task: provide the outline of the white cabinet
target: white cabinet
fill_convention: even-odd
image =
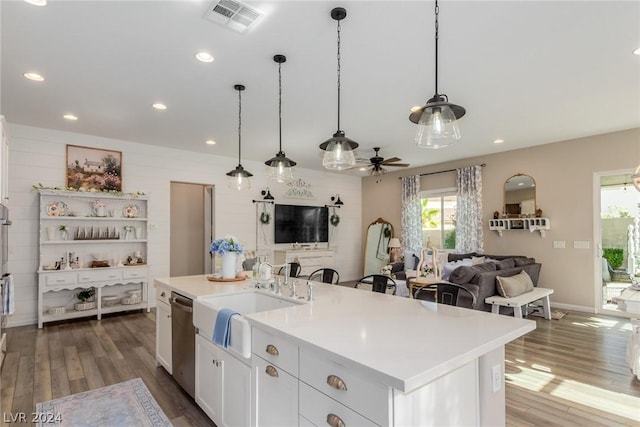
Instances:
[[[275,264],[283,264],[289,262],[298,262],[301,267],[300,275],[308,275],[321,268],[334,268],[334,250],[322,249],[297,250],[290,249],[292,250],[278,250],[274,251],[274,260]]]
[[[147,268],[147,197],[131,194],[69,191],[40,189],[39,227],[38,312],[38,327],[42,327],[44,322],[97,315],[99,320],[102,314],[139,309],[149,310]],[[94,289],[94,304],[85,310],[77,310],[75,295],[82,289]]]
[[[171,314],[170,297],[171,291],[161,286],[156,285],[156,361],[166,369],[169,374],[172,374],[172,327]]]
[[[196,335],[196,367],[195,398],[196,402],[214,422],[218,426],[238,427],[249,426],[251,417],[251,368],[246,364],[200,335]]]
[[[8,181],[9,149],[9,139],[6,128],[6,124],[4,116],[0,116],[0,129],[1,133],[0,152],[0,203],[8,207],[9,201],[9,194],[8,190],[9,186]]]
[[[298,347],[283,337],[271,334],[253,327],[252,334],[252,348],[254,353],[252,358],[253,394],[252,417],[255,421],[254,427],[278,426],[292,426],[298,424]]]

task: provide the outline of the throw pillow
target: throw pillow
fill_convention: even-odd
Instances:
[[[472,257],[477,255],[474,251],[473,253],[461,254],[449,253],[447,257],[448,262],[449,261],[456,261],[461,260],[467,258],[471,259]]]
[[[451,261],[443,264],[441,274],[443,280],[448,280],[452,272],[461,266],[471,266],[471,259],[464,259],[456,261]]]
[[[501,270],[503,270],[515,267],[515,262],[513,258],[506,258],[495,263],[496,265],[496,269]]]
[[[515,264],[515,266],[521,266],[533,264],[535,263],[535,259],[534,258],[518,257],[516,258],[514,258]]]
[[[530,277],[524,270],[513,276],[506,277],[504,276],[498,276],[496,277],[498,284],[497,288],[500,295],[506,298],[510,298],[532,291],[534,287]]]
[[[404,267],[405,271],[410,270],[415,270],[419,261],[419,259],[413,251],[409,250],[405,250],[404,253]]]
[[[482,264],[485,263],[485,258],[484,256],[480,256],[478,257],[474,256],[470,259],[472,260],[472,265]]]

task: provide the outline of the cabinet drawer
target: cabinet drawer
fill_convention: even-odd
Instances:
[[[338,426],[343,425],[346,427],[356,426],[371,427],[378,425],[359,414],[303,383],[299,383],[299,394],[300,416],[317,426]],[[369,400],[369,409],[373,409],[377,403],[373,400]]]
[[[107,281],[118,280],[122,278],[121,271],[117,270],[104,270],[100,271],[83,271],[78,274],[78,281],[81,283],[87,283],[99,281]]]
[[[253,400],[255,404],[255,425],[259,427],[268,426],[293,426],[297,424],[299,410],[298,405],[298,379],[260,357],[254,356],[252,362],[254,387],[256,395]]]
[[[298,346],[284,338],[253,327],[252,334],[252,352],[263,359],[297,377],[298,371]]]
[[[146,269],[134,268],[128,268],[122,271],[122,273],[123,279],[142,279],[146,278]]]
[[[171,292],[166,288],[161,286],[156,286],[156,296],[157,300],[162,302],[170,306],[170,296]]]
[[[47,286],[68,285],[73,285],[77,283],[77,273],[63,273],[49,274],[45,276],[45,282]]]
[[[359,413],[364,414],[369,418],[380,424],[388,423],[390,411],[390,388],[381,383],[375,382],[367,379],[364,373],[355,371],[344,366],[337,362],[327,358],[322,359],[307,349],[300,348],[300,380]]]

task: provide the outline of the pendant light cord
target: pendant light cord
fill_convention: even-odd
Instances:
[[[241,165],[241,104],[241,90],[238,90],[239,100],[239,107],[238,112],[239,110],[238,130],[238,141],[239,139],[238,148],[238,154],[239,160],[238,164]]]
[[[439,93],[438,92],[438,51],[439,29],[439,23],[438,19],[439,11],[438,1],[436,0],[435,3],[435,91],[436,97]]]
[[[282,84],[281,67],[281,63],[278,63],[278,70],[279,86],[279,90],[278,94],[279,100],[278,112],[279,118],[279,152],[282,152]]]
[[[341,96],[340,98],[341,92],[341,67],[340,63],[341,59],[340,51],[341,43],[341,32],[340,19],[338,19],[337,28],[337,90],[338,102],[337,115],[338,113],[337,122],[337,126],[338,130],[341,130],[340,125],[340,114]]]

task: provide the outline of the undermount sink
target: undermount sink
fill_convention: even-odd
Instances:
[[[212,340],[218,312],[224,308],[229,308],[241,314],[231,317],[230,330],[230,340],[228,350],[246,358],[251,358],[251,327],[244,315],[299,305],[305,302],[271,294],[256,291],[201,297],[193,301],[193,323],[203,337]]]

